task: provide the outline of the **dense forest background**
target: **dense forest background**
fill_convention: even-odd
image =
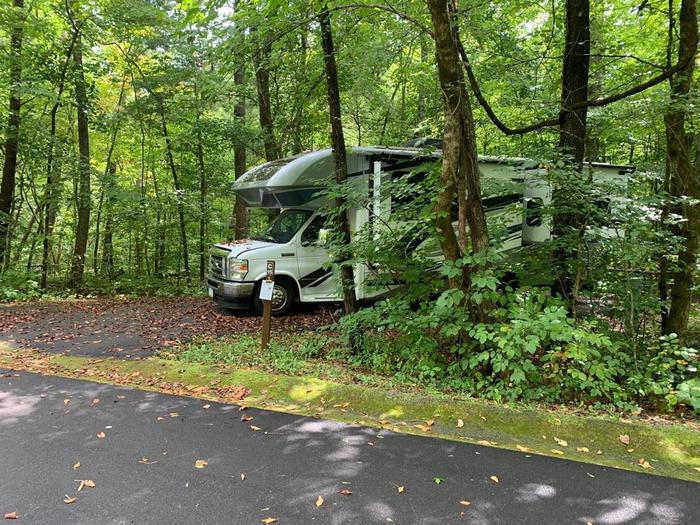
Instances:
[[[244,1],[177,2],[140,0],[76,2],[28,1],[2,3],[1,98],[7,102],[14,88],[21,102],[16,174],[2,272],[29,274],[42,283],[80,285],[81,271],[69,276],[77,234],[86,238],[84,276],[111,279],[115,276],[178,276],[196,281],[203,278],[206,252],[211,242],[230,236],[235,224],[232,189],[238,151],[239,171],[267,160],[329,145],[329,126],[322,53],[313,5],[306,2]],[[441,136],[442,95],[436,78],[433,39],[410,21],[391,13],[394,8],[430,25],[427,8],[419,2],[372,5],[360,3],[334,5],[333,20],[347,145],[400,144],[416,136]],[[464,2],[459,15],[463,39],[482,90],[503,121],[515,126],[557,115],[565,21],[561,2]],[[602,2],[592,5],[591,93],[603,95],[650,77],[667,63],[668,4],[660,2]],[[641,171],[664,172],[665,144],[663,117],[669,86],[662,84],[613,105],[589,111],[589,159],[634,164]],[[558,136],[552,129],[518,136],[504,136],[477,106],[475,118],[479,154],[537,157],[557,144]],[[12,27],[21,28],[21,48],[11,43]],[[88,133],[81,162],[80,134]],[[5,101],[0,117],[7,123],[9,105]],[[90,208],[89,217],[79,217],[81,208]],[[81,128],[81,116],[87,119],[87,130]]]
[[[338,155],[353,145],[399,145],[419,136],[444,138],[444,156],[435,174],[422,182],[434,197],[404,210],[413,227],[437,230],[445,260],[438,279],[428,280],[425,261],[408,260],[391,239],[361,238],[348,250],[342,235],[337,258],[345,284],[351,282],[353,262],[400,270],[410,285],[405,293],[357,313],[351,286],[344,286],[346,341],[356,354],[385,351],[366,334],[403,334],[399,346],[421,348],[423,353],[391,357],[397,368],[425,377],[456,378],[496,398],[529,395],[614,400],[622,406],[653,394],[670,407],[700,404],[696,352],[683,345],[693,343],[694,293],[700,228],[700,150],[697,129],[697,9],[695,0],[521,1],[414,0],[325,2],[265,0],[6,0],[0,7],[0,107],[3,172],[0,190],[0,301],[72,292],[146,292],[202,288],[211,242],[242,236],[268,219],[236,205],[231,183],[250,166],[333,144],[339,183],[344,177]],[[494,229],[486,226],[476,155],[500,155],[539,159],[551,175],[555,198],[551,211],[556,239],[519,263],[533,272],[554,268],[553,294],[512,289],[499,278]],[[583,168],[584,160],[636,166],[621,204],[611,208],[610,189],[594,184]],[[452,202],[458,203],[459,227],[455,232],[449,219]],[[538,375],[541,366],[549,369],[548,380]]]

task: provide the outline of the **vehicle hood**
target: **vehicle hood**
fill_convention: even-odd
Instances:
[[[215,248],[220,248],[230,252],[230,257],[246,259],[259,254],[248,253],[251,252],[256,252],[261,249],[280,246],[280,245],[273,243],[259,240],[249,239],[242,239],[234,241],[215,244]]]

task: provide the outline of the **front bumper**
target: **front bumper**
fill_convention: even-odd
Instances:
[[[250,307],[255,285],[255,282],[243,282],[223,281],[209,277],[207,281],[210,295],[218,304],[224,307],[242,309]]]

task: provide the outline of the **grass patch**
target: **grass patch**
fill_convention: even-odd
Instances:
[[[27,358],[17,359],[21,351],[0,351],[0,365],[104,382],[124,384],[147,390],[163,391],[161,384],[172,385],[164,391],[218,400],[216,393],[207,390],[208,385],[243,385],[251,391],[244,401],[245,405],[391,429],[395,431],[501,447],[529,453],[546,455],[700,482],[700,433],[689,424],[671,423],[654,424],[603,416],[585,416],[534,408],[519,408],[470,399],[456,399],[443,394],[427,394],[335,381],[302,375],[282,375],[259,369],[243,368],[235,362],[237,353],[229,353],[229,364],[213,364],[217,354],[201,352],[213,363],[192,362],[188,358],[174,359],[153,358],[139,361],[104,359],[98,360],[75,356],[51,356],[35,352]],[[629,445],[622,444],[618,437],[623,434],[630,437]],[[644,470],[639,464],[643,458],[654,468]],[[271,356],[265,363],[275,367],[276,358]]]

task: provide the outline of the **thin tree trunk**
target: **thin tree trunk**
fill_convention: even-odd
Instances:
[[[8,231],[10,224],[10,217],[14,195],[20,127],[21,94],[22,80],[22,67],[21,58],[24,23],[24,0],[13,0],[12,25],[10,40],[10,85],[9,108],[4,149],[5,158],[3,166],[2,179],[0,183],[0,268],[2,268],[5,256],[6,248],[9,242]]]
[[[87,113],[88,102],[86,84],[82,61],[82,47],[81,36],[77,35],[73,55],[76,74],[75,94],[77,109],[78,143],[79,147],[79,180],[77,194],[77,212],[78,218],[69,282],[69,286],[74,289],[78,289],[82,286],[89,229],[91,201],[91,177],[88,120]]]
[[[245,96],[243,90],[245,83],[245,71],[242,65],[236,71],[234,77],[234,83],[239,90],[236,105],[234,111],[234,116],[237,121],[240,132],[239,137],[236,138],[234,148],[234,174],[236,181],[246,172],[246,145],[244,140],[242,131],[245,125],[246,111],[246,105]],[[246,237],[248,231],[246,206],[244,200],[236,197],[234,208],[234,239],[241,239]]]
[[[325,68],[331,128],[331,141],[335,163],[335,180],[337,184],[343,184],[347,179],[347,156],[342,125],[340,97],[331,24],[327,4],[323,5],[318,18],[320,26]],[[350,262],[346,247],[351,242],[351,236],[346,199],[341,196],[336,199],[336,206],[343,211],[338,214],[337,226],[342,246],[339,260],[341,283],[343,296],[344,308],[346,314],[354,313],[357,309],[353,268]],[[352,346],[356,347],[356,341],[351,341]]]
[[[203,141],[201,129],[200,100],[196,86],[194,91],[196,110],[196,121],[195,125],[196,129],[196,153],[198,168],[200,196],[199,201],[200,208],[199,233],[199,273],[200,281],[204,281],[206,274],[206,241],[207,209],[206,203],[207,189]]]
[[[689,197],[697,200],[700,196],[700,138],[691,136],[692,131],[687,126],[689,107],[686,98],[693,86],[693,75],[698,48],[698,28],[696,0],[683,0],[680,7],[678,49],[679,59],[690,57],[685,67],[671,78],[671,103],[664,118],[667,140],[667,153],[670,170],[669,188],[672,197]],[[677,232],[684,240],[678,258],[678,268],[673,274],[673,284],[671,290],[671,301],[666,329],[666,333],[675,333],[683,336],[687,328],[692,300],[692,289],[695,283],[698,248],[700,244],[700,206],[696,203],[683,202],[679,211],[686,221],[677,226]],[[695,148],[694,159],[692,152]]]
[[[276,160],[280,158],[279,148],[275,137],[274,124],[271,105],[270,86],[269,63],[272,47],[270,43],[263,42],[255,56],[254,61],[259,111],[259,122],[263,132],[263,138],[266,161]]]
[[[56,207],[57,197],[56,192],[59,186],[58,179],[60,171],[57,167],[58,161],[54,159],[57,115],[65,85],[65,80],[68,67],[70,63],[76,39],[79,33],[74,30],[67,50],[59,78],[58,88],[56,98],[50,113],[50,132],[47,159],[46,200],[44,216],[42,256],[40,286],[42,290],[46,290],[49,269],[51,250],[51,238],[56,218]]]
[[[101,268],[101,273],[107,276],[110,281],[114,278],[114,253],[113,246],[114,228],[113,224],[116,178],[116,171],[117,167],[116,162],[110,160],[105,172],[105,193],[106,197],[105,204],[105,223],[103,237],[103,250]]]
[[[127,78],[128,77],[124,76],[121,85],[117,105],[114,112],[117,116],[113,126],[107,153],[106,164],[98,208],[97,212],[95,238],[93,257],[93,272],[96,276],[98,273],[100,225],[103,203],[105,196],[105,189],[108,189],[107,199],[114,198],[113,194],[116,184],[110,177],[113,179],[117,167],[112,168],[112,157],[116,143],[119,130],[120,121],[118,115],[124,103],[125,89]]]
[[[456,261],[470,252],[477,254],[484,252],[490,246],[485,214],[482,206],[473,115],[458,49],[459,37],[453,4],[448,0],[428,0],[434,32],[439,80],[444,97],[445,113],[442,168],[436,205],[436,225],[440,233],[443,254],[446,261]],[[463,268],[461,276],[450,279],[450,286],[468,291],[471,274],[478,266],[466,264]],[[458,236],[452,227],[451,211],[456,192],[458,203]],[[486,316],[484,309],[471,304],[472,317],[476,320],[483,320]]]
[[[188,244],[186,232],[186,226],[184,214],[184,204],[182,201],[182,189],[179,180],[173,154],[172,144],[168,132],[163,102],[159,100],[159,109],[161,120],[161,129],[166,145],[166,159],[172,175],[174,188],[175,189],[178,215],[180,239],[182,248],[182,256],[186,278],[189,281],[191,277],[189,262],[189,257]]]

